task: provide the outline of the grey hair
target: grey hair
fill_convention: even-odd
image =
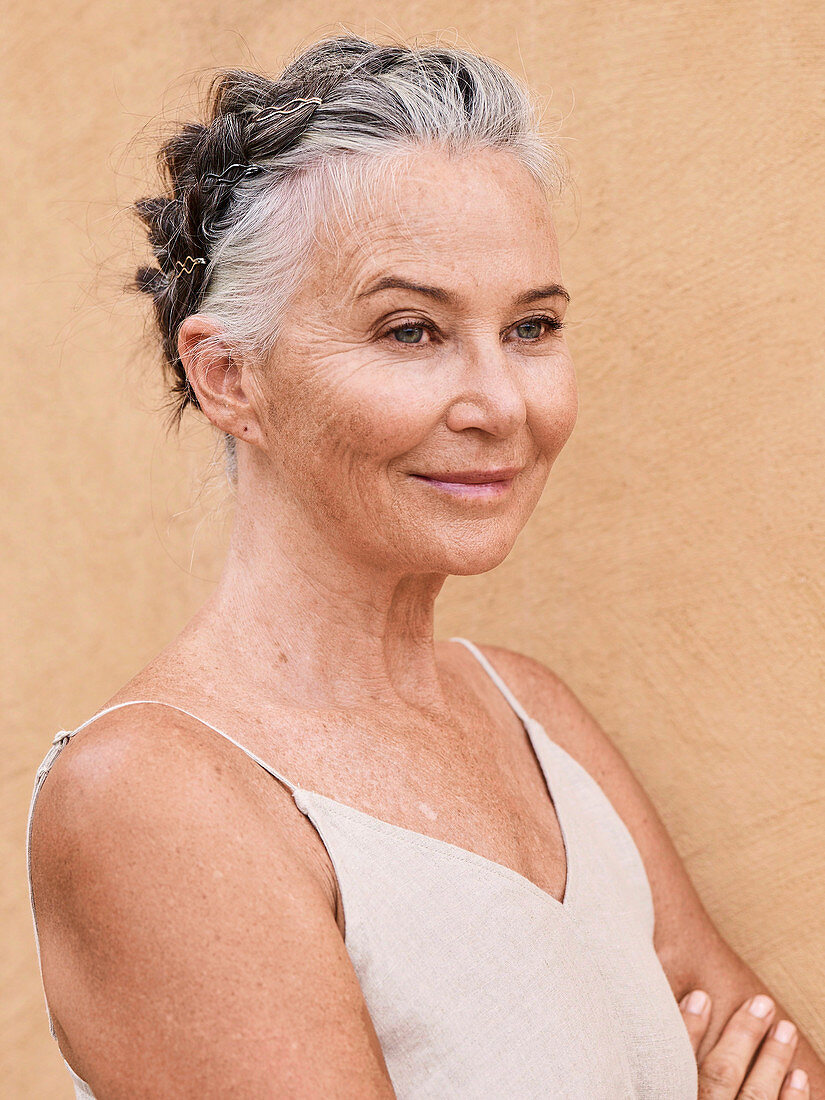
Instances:
[[[177,332],[185,316],[198,312],[218,321],[221,332],[200,342],[198,353],[216,344],[251,362],[264,360],[275,347],[286,309],[305,275],[320,231],[335,239],[331,217],[348,219],[353,229],[354,189],[369,196],[400,167],[402,157],[430,145],[455,154],[488,147],[509,150],[525,167],[549,202],[561,197],[569,180],[567,161],[558,142],[542,132],[540,101],[527,87],[495,61],[457,46],[378,44],[348,34],[320,39],[293,59],[276,80],[241,69],[220,69],[212,82],[208,124],[189,124],[163,146],[158,158],[171,180],[173,196],[142,200],[135,205],[147,227],[161,269],[140,268],[135,285],[153,296],[173,385],[174,419],[197,400],[177,353]],[[232,483],[237,479],[235,438],[225,432],[227,472]]]

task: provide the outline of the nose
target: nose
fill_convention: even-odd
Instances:
[[[466,356],[457,369],[458,387],[447,409],[446,424],[452,430],[458,432],[471,428],[476,428],[495,436],[508,437],[525,423],[527,409],[524,395],[519,380],[520,368],[509,362],[504,350],[493,350]]]

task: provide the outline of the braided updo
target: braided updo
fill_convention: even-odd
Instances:
[[[457,47],[385,45],[348,35],[322,38],[292,60],[277,79],[239,69],[220,69],[209,86],[205,123],[187,122],[162,145],[157,156],[167,193],[137,201],[133,208],[145,226],[158,266],[139,266],[132,287],[151,296],[161,340],[173,422],[178,424],[187,405],[199,406],[176,348],[180,324],[192,313],[207,313],[220,324],[221,334],[201,342],[219,341],[236,356],[259,362],[271,352],[278,335],[281,318],[303,275],[318,228],[334,207],[349,216],[347,197],[356,180],[360,188],[380,181],[380,165],[419,144],[436,144],[456,151],[481,146],[507,147],[518,157],[548,197],[561,195],[567,181],[566,161],[559,147],[541,134],[538,107],[531,93],[494,61]],[[230,477],[236,478],[234,437],[226,435]]]

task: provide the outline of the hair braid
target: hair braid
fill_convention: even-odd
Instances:
[[[538,112],[529,92],[494,61],[458,47],[379,45],[352,34],[321,39],[293,58],[277,79],[239,69],[219,69],[209,85],[203,122],[186,122],[161,146],[157,157],[165,193],[138,200],[132,207],[145,226],[158,267],[139,266],[132,287],[151,296],[162,343],[174,422],[179,422],[186,405],[200,406],[176,349],[180,325],[187,316],[202,310],[221,321],[227,345],[241,356],[262,357],[274,346],[283,314],[311,252],[317,219],[325,220],[328,208],[348,198],[351,181],[372,180],[371,173],[357,174],[417,145],[435,142],[461,149],[492,145],[511,149],[546,191],[563,191],[567,177],[563,154],[540,133]]]

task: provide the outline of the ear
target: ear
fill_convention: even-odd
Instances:
[[[224,329],[208,315],[193,314],[184,319],[178,332],[178,352],[190,385],[196,394],[201,411],[219,429],[247,442],[254,443],[263,441],[254,399],[256,390],[251,369],[226,342]]]

